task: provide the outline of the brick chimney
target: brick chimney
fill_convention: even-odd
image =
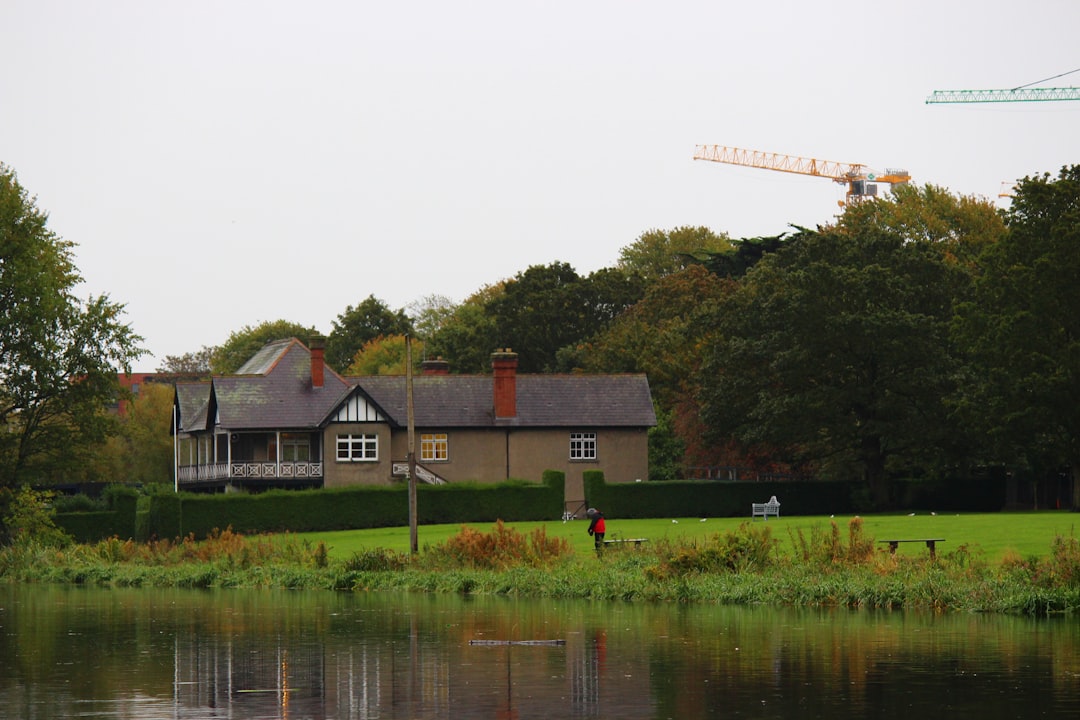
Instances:
[[[518,355],[508,348],[499,350],[492,354],[492,364],[494,372],[494,409],[496,418],[511,418],[516,417],[516,373],[518,362]]]
[[[324,358],[325,340],[322,336],[311,337],[310,346],[311,382],[313,388],[321,388],[324,384],[324,375],[325,363]]]
[[[439,357],[439,358],[424,360],[421,364],[421,375],[449,375],[449,362]]]

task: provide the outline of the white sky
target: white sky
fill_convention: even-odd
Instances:
[[[395,310],[431,293],[462,300],[473,291],[535,265],[565,260],[583,274],[615,264],[619,251],[647,230],[701,225],[739,237],[776,234],[795,224],[812,227],[832,219],[844,188],[825,179],[691,160],[696,144],[717,144],[909,171],[914,181],[995,199],[1003,182],[1080,162],[1080,102],[925,106],[934,89],[1010,88],[1080,68],[1080,3],[1075,0],[914,0],[883,2],[788,0],[665,2],[562,0],[402,1],[0,0],[0,160],[12,167],[59,234],[74,243],[86,294],[104,293],[127,306],[127,318],[151,352],[135,369],[152,370],[161,358],[224,342],[232,330],[281,318],[328,331],[339,312],[373,294]],[[1080,72],[1044,84],[1053,87],[1080,85]]]

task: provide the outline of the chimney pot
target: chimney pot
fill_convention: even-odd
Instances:
[[[439,358],[424,360],[421,364],[421,375],[449,375],[449,362],[439,357]]]

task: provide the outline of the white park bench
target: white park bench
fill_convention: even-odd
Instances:
[[[768,502],[762,503],[752,503],[752,518],[761,517],[766,521],[770,515],[778,518],[780,513],[780,504],[776,496],[772,496]]]

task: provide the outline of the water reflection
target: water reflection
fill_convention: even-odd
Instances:
[[[27,718],[547,718],[727,718],[743,716],[816,718],[981,716],[987,718],[1077,715],[1080,710],[1080,623],[1071,618],[1049,620],[988,616],[543,601],[437,596],[226,591],[108,590],[64,587],[0,586],[0,716]]]

